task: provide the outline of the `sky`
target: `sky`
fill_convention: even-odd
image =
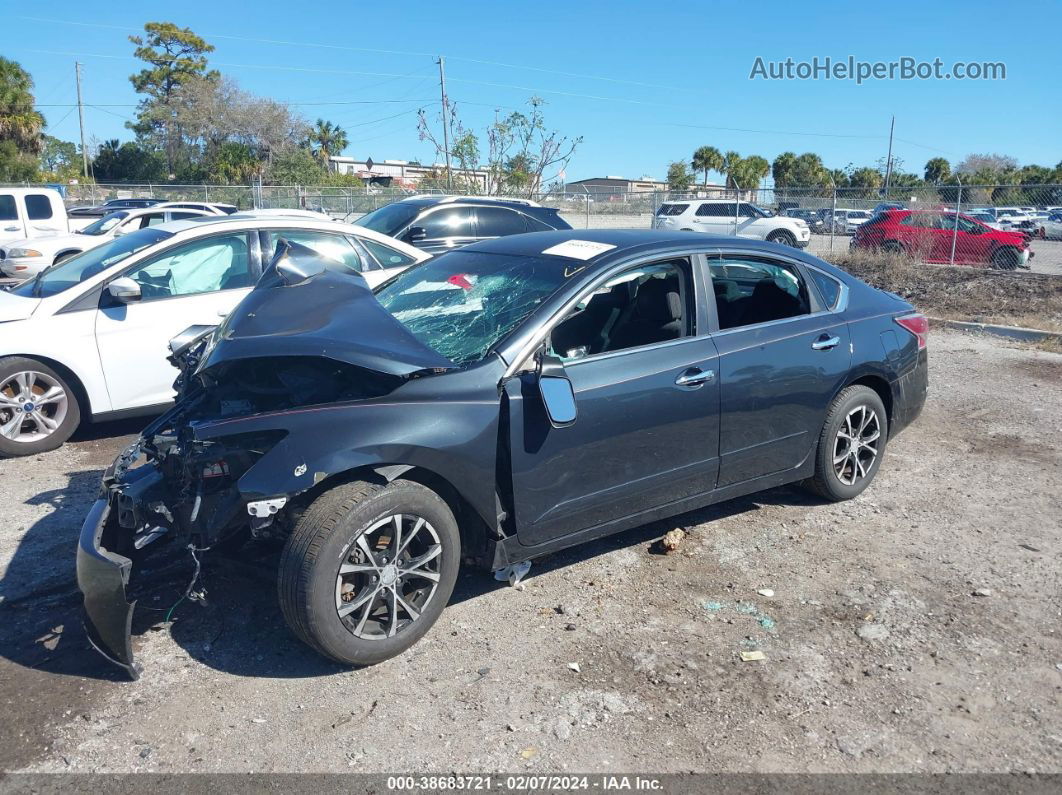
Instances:
[[[820,153],[829,168],[872,165],[887,153],[890,118],[895,113],[894,155],[905,170],[920,173],[927,159],[941,155],[954,163],[971,152],[1011,154],[1021,162],[1053,166],[1062,159],[1062,111],[1056,50],[1039,38],[1062,24],[1062,2],[1029,0],[1013,6],[976,0],[921,2],[652,2],[573,0],[338,3],[305,6],[289,1],[90,3],[61,0],[37,4],[0,0],[3,39],[0,54],[21,63],[31,73],[50,134],[65,140],[79,140],[73,61],[82,61],[86,137],[98,140],[131,138],[125,126],[138,100],[127,77],[139,68],[128,39],[150,21],[170,21],[190,28],[216,46],[209,63],[250,91],[286,101],[309,120],[321,117],[342,125],[351,142],[344,154],[359,158],[435,161],[432,145],[419,139],[416,122],[421,107],[434,119],[440,110],[437,55],[445,56],[448,93],[466,127],[480,132],[499,114],[524,108],[532,95],[544,98],[547,126],[583,140],[567,170],[567,180],[610,175],[664,178],[669,161],[688,159],[701,144],[771,159],[783,151]],[[809,61],[813,58],[891,62],[906,56],[928,63],[939,57],[948,72],[955,61],[1004,62],[1006,80],[789,80],[749,79],[755,61]]]

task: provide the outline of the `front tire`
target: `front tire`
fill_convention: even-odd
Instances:
[[[994,268],[1001,270],[1016,270],[1020,259],[1020,255],[1017,250],[1011,247],[1003,247],[996,250],[992,256],[992,264]]]
[[[33,455],[58,448],[71,436],[80,423],[80,408],[76,394],[64,377],[42,362],[24,357],[8,357],[0,360],[0,455],[10,457]]]
[[[821,497],[834,502],[848,500],[857,496],[869,486],[881,465],[888,437],[887,416],[882,400],[875,391],[865,386],[855,385],[843,389],[832,403],[826,417],[817,447],[814,475],[805,485]]]
[[[792,233],[782,230],[777,230],[768,235],[767,242],[775,243],[792,247],[796,247],[796,238]]]
[[[459,568],[461,544],[457,523],[448,505],[435,492],[413,481],[397,480],[387,485],[358,481],[341,484],[319,495],[301,516],[284,549],[279,568],[278,584],[280,605],[287,624],[300,639],[325,656],[345,665],[372,665],[402,653],[419,640],[434,624],[451,596]]]

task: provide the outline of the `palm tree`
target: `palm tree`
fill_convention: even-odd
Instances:
[[[339,154],[348,146],[349,140],[345,131],[337,125],[319,118],[309,132],[308,139],[311,150],[321,163],[324,168],[328,169],[330,156]]]
[[[16,62],[0,56],[0,140],[11,140],[20,152],[36,155],[43,150],[43,138],[42,131],[45,123],[44,116],[34,109],[33,81],[29,74]]]
[[[748,190],[755,190],[759,185],[761,180],[771,172],[771,165],[764,157],[753,155],[740,161],[735,177],[735,186]]]
[[[742,160],[741,156],[735,151],[728,151],[723,156],[722,171],[726,176],[726,187],[736,186],[736,182],[734,178],[740,167]]]
[[[797,165],[797,156],[792,152],[786,152],[782,153],[776,157],[772,165],[772,174],[776,188],[783,188],[791,186],[794,178]]]
[[[695,171],[702,171],[704,178],[703,182],[705,187],[707,187],[708,181],[708,170],[719,171],[723,165],[723,156],[717,148],[710,146],[702,146],[694,151],[692,159],[692,166]]]
[[[924,174],[925,180],[933,184],[939,184],[948,180],[951,175],[951,169],[949,161],[942,157],[933,157],[925,165]]]

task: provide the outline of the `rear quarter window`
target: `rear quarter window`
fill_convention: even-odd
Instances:
[[[816,286],[827,308],[832,309],[836,308],[840,296],[841,288],[841,284],[835,279],[819,271],[812,268],[807,269],[812,281]]]
[[[690,206],[687,204],[662,204],[657,212],[657,216],[674,216],[681,215]]]

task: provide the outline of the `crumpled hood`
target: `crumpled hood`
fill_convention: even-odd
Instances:
[[[14,295],[6,291],[0,291],[0,323],[28,319],[40,304],[41,299]]]
[[[232,311],[217,331],[199,370],[205,370],[223,363],[240,359],[283,356],[322,356],[391,375],[405,376],[421,370],[454,368],[453,362],[419,342],[408,330],[378,303],[364,279],[358,274],[325,269],[295,284],[278,283],[267,271],[253,291]]]

